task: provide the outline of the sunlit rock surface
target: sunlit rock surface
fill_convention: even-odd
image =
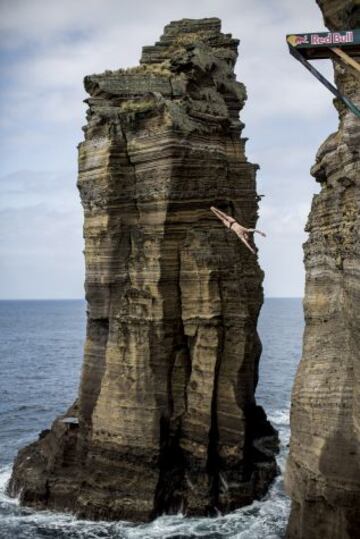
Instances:
[[[274,455],[278,437],[254,399],[261,348],[256,326],[262,300],[262,273],[256,257],[208,211],[211,204],[236,215],[242,224],[254,227],[257,219],[258,202],[255,179],[257,167],[246,160],[239,112],[246,98],[245,87],[234,78],[238,41],[220,31],[219,19],[172,21],[156,46],[144,47],[139,67],[85,77],[85,87],[89,95],[85,141],[79,145],[79,188],[85,215],[86,296],[88,304],[88,323],[79,399],[66,415],[75,418],[64,424],[59,417],[41,439],[18,453],[9,489],[12,494],[21,493],[22,503],[71,511],[90,518],[145,520],[164,512],[183,511],[192,516],[232,510],[264,494],[276,471]]]
[[[360,120],[341,104],[336,103],[340,119],[339,130],[327,138],[319,150],[311,173],[321,185],[321,193],[314,196],[307,227],[309,238],[305,245],[306,287],[304,304],[306,323],[303,347],[303,355],[296,378],[292,399],[290,455],[287,468],[286,484],[293,501],[287,536],[291,538],[313,539],[354,539],[360,537],[360,237]],[[318,1],[323,12],[326,23],[331,30],[360,28],[360,4],[352,1]],[[360,80],[348,70],[336,67],[336,81],[340,90],[360,106]]]

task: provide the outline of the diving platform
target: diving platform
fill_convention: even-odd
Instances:
[[[355,76],[360,80],[360,29],[355,29],[336,32],[326,32],[295,34],[290,34],[285,37],[288,45],[290,54],[296,59],[353,112],[356,116],[360,118],[360,108],[347,97],[341,94],[339,90],[322,75],[310,62],[311,60],[324,59],[333,59],[343,65],[346,69],[350,69]]]

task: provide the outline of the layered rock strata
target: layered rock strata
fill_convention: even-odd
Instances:
[[[274,455],[277,436],[255,399],[261,344],[255,327],[262,302],[262,272],[254,255],[208,211],[211,204],[237,215],[241,223],[254,227],[257,219],[256,166],[246,160],[239,112],[246,98],[245,87],[234,78],[238,41],[221,32],[218,18],[170,22],[158,44],[144,48],[139,67],[85,77],[85,87],[89,95],[85,140],[79,146],[79,188],[85,215],[86,296],[88,304],[87,335],[79,398],[64,417],[56,419],[50,431],[42,433],[40,440],[18,453],[9,489],[12,494],[20,493],[22,503],[71,511],[90,518],[145,520],[164,512],[183,511],[191,515],[233,510],[264,494],[276,471]]]
[[[309,238],[305,245],[306,286],[304,304],[306,324],[303,346],[303,356],[297,373],[292,398],[290,458],[288,462],[286,480],[287,489],[292,498],[292,506],[287,534],[288,538],[317,539],[354,539],[360,537],[360,236],[360,120],[340,103],[335,102],[340,120],[338,131],[328,137],[318,151],[312,174],[321,185],[321,192],[314,197],[307,227]],[[323,12],[325,21],[331,31],[360,27],[360,4],[352,1],[324,0],[318,2]],[[335,65],[336,83],[342,93],[360,105],[360,80],[352,71]]]

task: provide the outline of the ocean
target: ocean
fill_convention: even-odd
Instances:
[[[289,440],[289,414],[291,389],[301,352],[303,327],[303,315],[301,299],[270,298],[265,301],[259,321],[259,331],[263,346],[257,400],[265,409],[270,420],[279,431],[281,443],[278,464],[281,472],[274,482],[265,498],[239,510],[212,518],[186,518],[181,515],[160,517],[151,523],[138,525],[124,522],[94,522],[79,520],[68,514],[34,510],[19,506],[18,501],[6,496],[5,487],[10,476],[12,463],[18,449],[37,438],[38,433],[49,426],[55,417],[66,410],[73,401],[78,389],[85,332],[85,302],[79,300],[57,301],[0,301],[0,539],[36,539],[40,538],[73,539],[186,539],[202,537],[208,539],[279,539],[284,537],[290,502],[283,489],[283,474]]]

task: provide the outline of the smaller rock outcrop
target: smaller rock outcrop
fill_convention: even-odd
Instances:
[[[287,467],[286,487],[292,498],[292,507],[287,533],[288,539],[356,539],[360,537],[360,120],[341,103],[335,101],[340,117],[339,129],[324,142],[318,152],[312,174],[321,186],[321,192],[314,197],[306,229],[309,233],[309,239],[304,245],[306,276],[304,307],[306,323],[303,346],[303,354],[296,377],[292,398],[290,454]],[[334,31],[360,27],[360,6],[357,1],[319,0],[326,24]],[[335,78],[340,91],[360,106],[360,83],[355,73],[336,65]]]

